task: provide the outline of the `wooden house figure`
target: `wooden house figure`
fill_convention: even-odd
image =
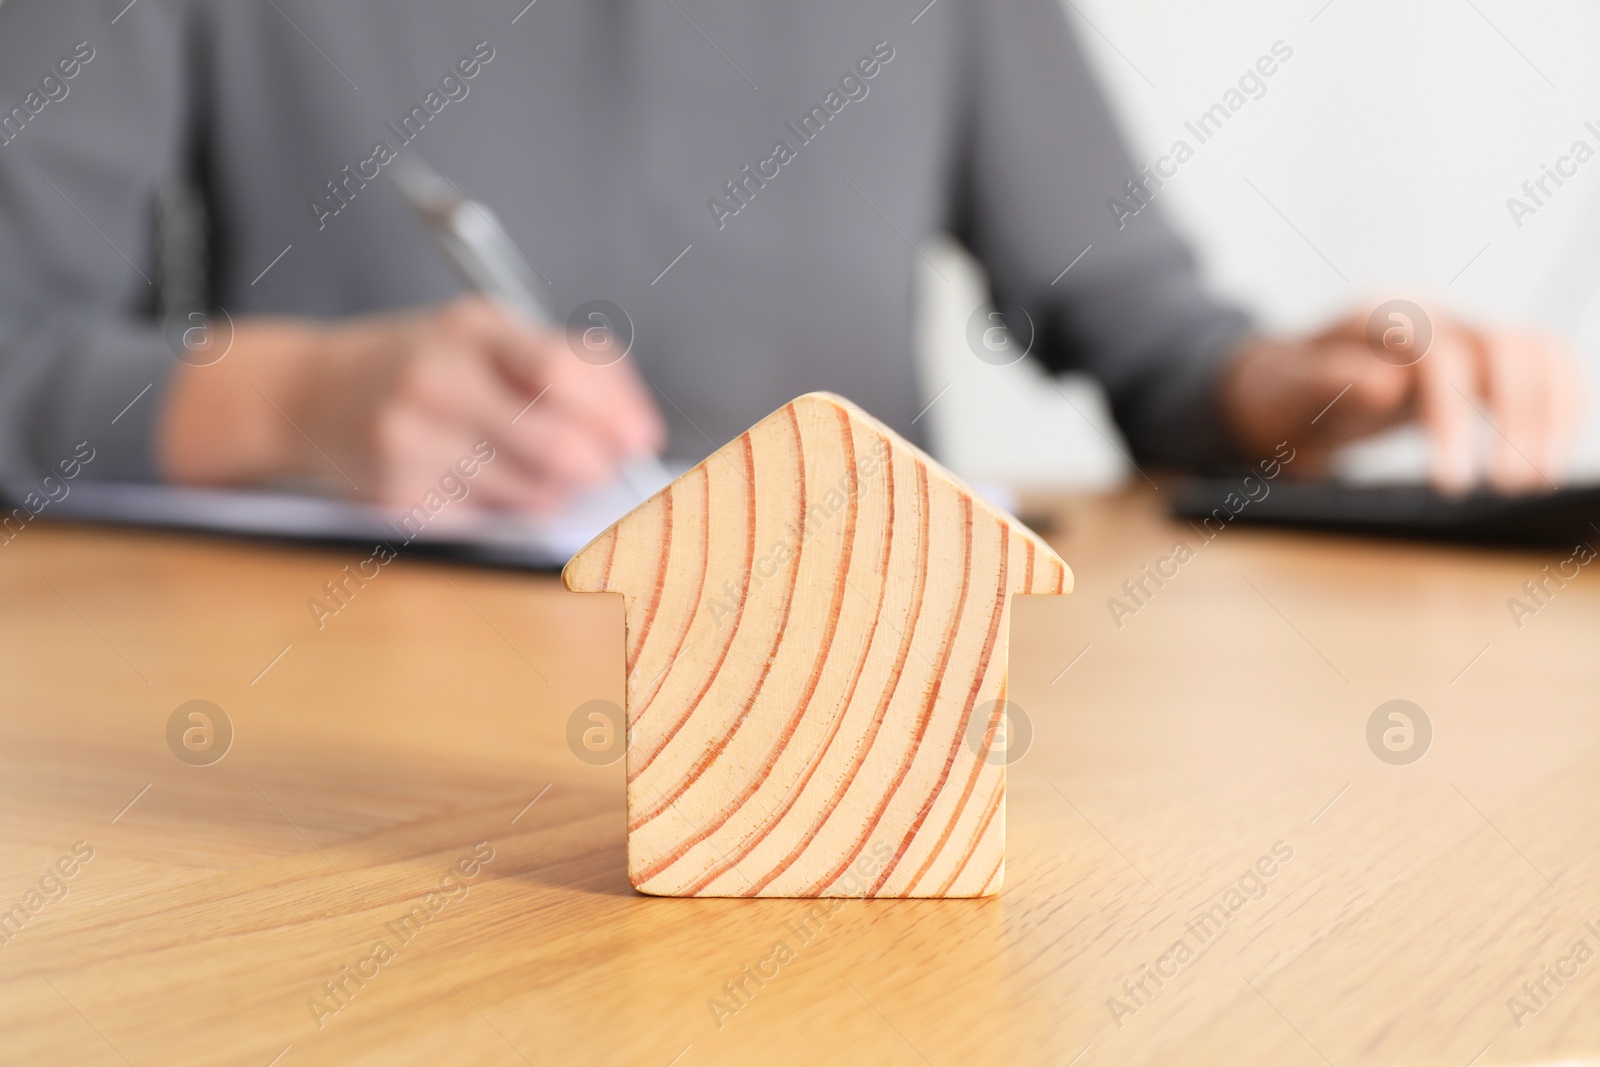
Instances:
[[[1005,766],[969,723],[1005,700],[1010,595],[1067,593],[1073,580],[1063,560],[1026,527],[985,501],[919,449],[844,398],[812,392],[783,406],[614,524],[575,556],[562,573],[568,589],[624,595],[629,879],[643,893],[666,896],[873,897],[970,897],[998,893],[1004,874]]]

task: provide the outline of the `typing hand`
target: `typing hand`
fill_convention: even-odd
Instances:
[[[312,478],[336,492],[399,507],[414,505],[481,442],[488,442],[494,457],[472,477],[473,498],[483,506],[535,511],[557,508],[573,491],[614,480],[626,462],[655,452],[663,445],[666,429],[648,391],[626,359],[604,367],[579,359],[563,334],[521,321],[484,297],[467,297],[433,310],[381,315],[329,324],[287,319],[240,319],[229,354],[211,366],[182,366],[171,384],[157,444],[161,465],[170,481],[193,484],[244,484],[282,478]]]
[[[1561,343],[1526,331],[1481,329],[1444,315],[1426,315],[1385,305],[1376,312],[1354,314],[1313,337],[1290,341],[1255,339],[1245,344],[1222,375],[1221,407],[1238,443],[1248,454],[1268,454],[1277,442],[1287,439],[1310,461],[1295,468],[1310,474],[1321,471],[1336,446],[1412,421],[1420,422],[1430,442],[1430,479],[1443,492],[1463,493],[1483,477],[1497,491],[1520,492],[1548,489],[1559,478],[1584,410],[1582,378],[1573,354]],[[1478,443],[1485,416],[1492,424],[1492,442],[1485,457]]]

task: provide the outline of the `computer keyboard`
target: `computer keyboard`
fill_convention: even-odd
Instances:
[[[1509,497],[1483,490],[1455,498],[1421,485],[1354,485],[1346,483],[1270,481],[1242,474],[1233,478],[1190,479],[1169,494],[1173,515],[1198,523],[1210,518],[1209,528],[1236,523],[1256,523],[1369,535],[1478,544],[1570,547],[1586,541],[1600,547],[1600,484]]]

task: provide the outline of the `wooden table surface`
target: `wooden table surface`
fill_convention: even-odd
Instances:
[[[622,700],[620,600],[566,593],[551,576],[495,572],[401,556],[317,627],[306,601],[367,554],[35,523],[0,552],[0,924],[0,1051],[5,1064],[761,1064],[1514,1064],[1600,1056],[1600,667],[1600,575],[1584,570],[1517,623],[1506,602],[1568,556],[1409,546],[1229,528],[1208,543],[1136,493],[1038,501],[1079,584],[1071,598],[1019,599],[1013,618],[1012,695],[1034,728],[1032,746],[1010,767],[1007,881],[1002,896],[974,901],[845,901],[806,922],[810,901],[644,898],[625,881],[623,767],[586,765],[567,748],[567,717],[586,700]],[[194,698],[215,702],[234,726],[231,749],[208,767],[181,762],[166,738],[173,710]],[[1368,718],[1390,699],[1415,701],[1433,726],[1427,754],[1407,766],[1381,761],[1368,746]],[[1106,602],[1183,539],[1194,553],[1137,613],[1115,620]]]

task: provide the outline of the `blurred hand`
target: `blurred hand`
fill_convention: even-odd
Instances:
[[[1430,481],[1445,492],[1461,493],[1484,477],[1493,488],[1511,493],[1547,489],[1559,478],[1583,414],[1582,378],[1572,354],[1557,341],[1526,332],[1480,329],[1443,315],[1431,315],[1431,344],[1408,366],[1405,331],[1417,324],[1395,319],[1388,346],[1368,343],[1368,314],[1356,313],[1311,338],[1287,341],[1254,339],[1241,350],[1224,373],[1221,387],[1224,415],[1245,453],[1267,455],[1278,442],[1288,439],[1301,454],[1294,467],[1302,474],[1322,474],[1336,446],[1417,420],[1430,440]],[[1493,441],[1485,457],[1478,444],[1484,415],[1494,425]]]
[[[626,360],[600,367],[576,358],[564,335],[518,319],[485,297],[466,297],[439,308],[321,324],[299,319],[240,319],[227,355],[209,366],[182,365],[171,384],[159,431],[159,460],[169,481],[192,484],[245,484],[283,478],[310,478],[341,494],[402,507],[414,504],[479,440],[492,443],[496,457],[473,479],[474,499],[485,506],[534,511],[556,508],[575,490],[615,480],[623,464],[661,449],[665,427],[647,389]]]

